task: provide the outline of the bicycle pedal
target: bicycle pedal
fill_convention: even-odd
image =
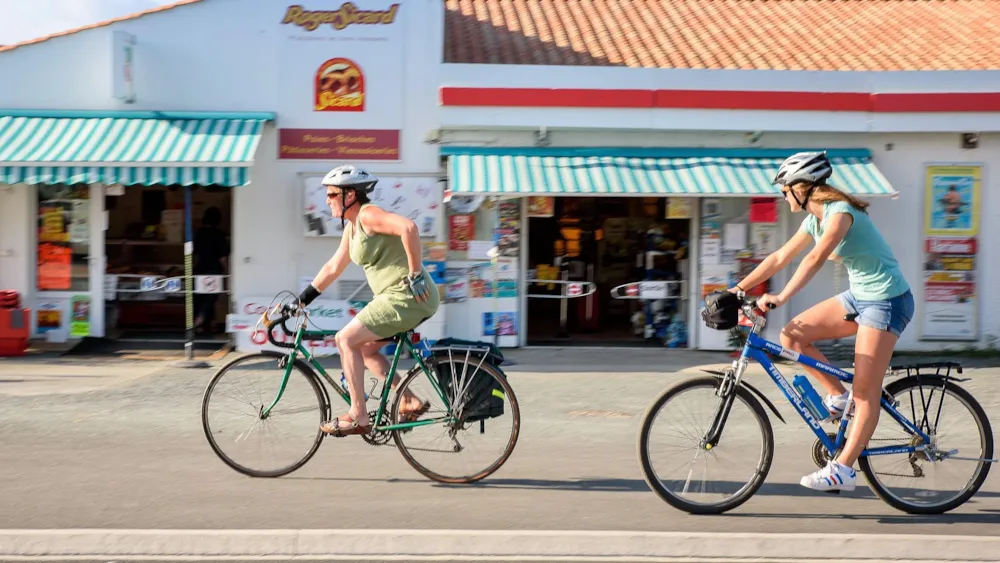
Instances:
[[[838,489],[830,489],[832,490],[822,491],[828,494],[835,495],[840,495],[842,491]]]

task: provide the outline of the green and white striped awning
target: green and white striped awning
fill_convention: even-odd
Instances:
[[[250,183],[250,171],[267,116],[259,114],[244,118],[68,117],[0,115],[0,184],[89,183],[136,185],[203,185],[242,186]]]
[[[449,156],[449,189],[456,194],[628,196],[781,196],[779,187],[771,184],[781,162],[797,150],[691,149],[500,149],[450,148],[441,151]],[[896,191],[874,165],[867,150],[829,150],[828,154],[834,164],[834,174],[828,183],[851,193],[864,196],[896,196]]]

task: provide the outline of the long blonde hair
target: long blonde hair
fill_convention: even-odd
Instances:
[[[825,185],[816,185],[810,196],[810,200],[820,203],[827,203],[835,201],[844,201],[848,203],[857,210],[866,213],[870,204],[833,186]],[[792,187],[798,195],[804,195],[811,184],[801,182]]]

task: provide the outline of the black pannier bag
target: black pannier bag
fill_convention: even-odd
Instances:
[[[464,373],[466,384],[465,394],[468,398],[463,411],[463,418],[468,421],[479,421],[504,415],[505,394],[501,383],[481,367],[480,361],[484,355],[488,355],[483,365],[489,363],[496,367],[503,362],[503,355],[493,344],[450,338],[446,338],[437,341],[432,348],[438,382],[449,401],[457,399],[453,390],[452,369],[457,366],[458,372],[454,374],[454,381],[463,386],[461,379]],[[473,349],[468,356],[468,367],[464,368],[467,348]],[[453,346],[450,359],[448,349],[439,349]]]

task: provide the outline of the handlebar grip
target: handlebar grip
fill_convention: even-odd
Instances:
[[[274,329],[280,326],[290,337],[293,333],[290,332],[285,324],[288,318],[288,315],[282,315],[280,318],[273,321],[267,325],[267,340],[273,345],[280,348],[294,348],[294,344],[278,342],[274,337]]]

